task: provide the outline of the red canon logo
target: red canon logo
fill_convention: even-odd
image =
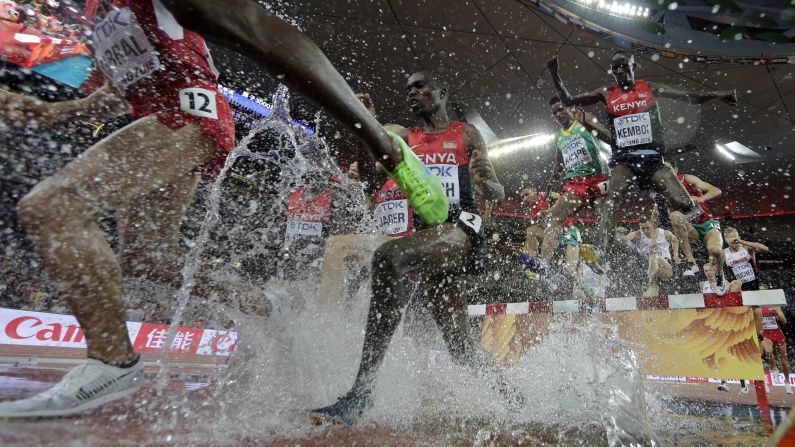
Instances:
[[[227,333],[222,333],[217,335],[212,339],[211,344],[211,348],[215,351],[228,351],[230,352],[234,350],[236,339]]]
[[[5,328],[6,335],[10,338],[19,340],[33,338],[43,341],[49,341],[75,343],[81,343],[84,339],[84,335],[82,330],[79,325],[73,324],[65,326],[59,323],[51,323],[45,324],[41,319],[31,316],[21,316],[10,321]]]

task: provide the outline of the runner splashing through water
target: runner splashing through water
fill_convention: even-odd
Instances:
[[[432,225],[447,219],[447,201],[439,183],[409,150],[405,150],[375,121],[318,48],[306,36],[249,0],[208,1],[196,0],[119,0],[87,4],[87,11],[96,15],[94,36],[98,65],[132,106],[133,123],[100,142],[51,177],[42,182],[18,203],[18,215],[48,266],[50,277],[66,298],[86,335],[89,361],[70,372],[59,385],[33,398],[0,404],[0,416],[57,416],[77,413],[131,393],[140,386],[144,366],[130,345],[121,298],[122,273],[172,274],[179,271],[178,257],[172,256],[180,221],[197,185],[197,171],[215,172],[234,145],[234,128],[228,103],[217,91],[217,77],[202,37],[179,24],[171,12],[177,13],[180,22],[254,58],[272,74],[320,104],[362,139],[407,195],[419,216]],[[114,208],[118,210],[121,266],[94,220],[97,211]],[[24,121],[11,124],[22,127],[31,121],[45,124],[59,108],[50,109],[31,99],[15,98],[10,104],[17,109],[25,108]]]
[[[779,369],[784,375],[784,383],[787,394],[792,394],[792,388],[790,382],[790,368],[787,356],[787,347],[786,338],[781,328],[782,325],[789,324],[780,307],[773,307],[764,306],[754,309],[754,312],[761,345],[768,364],[774,368],[774,373],[770,375],[775,384]],[[767,380],[765,384],[767,387]]]
[[[710,210],[707,202],[721,195],[721,190],[696,176],[679,172],[674,161],[664,163],[671,168],[696,204],[703,209],[703,213],[691,223],[681,212],[675,211],[671,213],[672,224],[676,234],[680,239],[688,267],[682,276],[692,276],[700,271],[693,255],[691,242],[701,237],[705,247],[711,259],[716,266],[721,266],[721,271],[724,262],[723,239],[720,230],[720,223],[715,219]]]
[[[438,78],[429,73],[419,72],[409,78],[406,86],[409,109],[422,121],[422,126],[402,131],[401,135],[426,164],[440,176],[447,192],[450,204],[450,217],[447,223],[433,229],[415,224],[415,232],[411,235],[386,242],[376,252],[373,259],[372,297],[367,322],[362,359],[352,388],[334,404],[314,410],[310,414],[317,422],[353,424],[371,404],[374,383],[391,339],[401,320],[401,310],[409,297],[401,281],[406,274],[414,274],[426,292],[429,306],[454,361],[471,369],[476,373],[485,373],[498,382],[493,385],[507,398],[517,400],[521,397],[509,389],[493,361],[485,359],[469,334],[466,301],[454,278],[464,272],[470,272],[479,267],[484,246],[483,221],[475,209],[474,186],[478,185],[488,200],[501,200],[504,196],[503,188],[497,180],[482,138],[476,127],[466,123],[451,121],[447,114],[448,89]]]
[[[549,211],[550,219],[544,232],[541,253],[542,259],[548,264],[557,244],[559,235],[566,219],[575,214],[584,206],[594,203],[601,203],[601,199],[606,194],[608,186],[608,170],[600,158],[598,141],[590,131],[595,131],[608,138],[607,130],[597,123],[592,116],[572,107],[565,107],[557,96],[549,100],[552,114],[561,127],[556,138],[557,158],[552,181],[559,176],[562,169],[564,184],[560,198]]]
[[[672,207],[683,213],[691,223],[703,213],[703,209],[695,205],[687,192],[672,171],[663,165],[665,150],[663,139],[663,128],[656,97],[663,97],[698,104],[717,98],[733,106],[737,103],[735,91],[721,91],[702,93],[681,91],[659,83],[636,80],[634,71],[636,66],[633,56],[624,51],[617,51],[612,56],[611,69],[616,85],[573,96],[565,88],[559,73],[557,56],[551,59],[547,64],[559,95],[565,106],[585,106],[603,103],[607,112],[611,134],[613,156],[610,162],[610,181],[607,199],[601,208],[597,245],[592,251],[585,247],[588,260],[597,261],[601,253],[608,254],[618,216],[619,206],[629,186],[634,183],[641,189],[653,189],[665,195]]]
[[[728,247],[723,250],[726,265],[731,268],[735,278],[742,282],[742,290],[759,290],[759,283],[755,266],[755,257],[757,252],[768,253],[770,249],[765,245],[760,243],[741,240],[737,229],[733,227],[727,227],[724,231],[724,236],[728,243]]]

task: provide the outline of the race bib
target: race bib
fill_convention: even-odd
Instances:
[[[482,226],[482,219],[479,215],[463,211],[459,214],[459,221],[468,227],[472,229],[475,233],[479,234]]]
[[[743,283],[754,281],[756,279],[754,271],[752,265],[749,263],[745,263],[737,266],[733,266],[732,269],[735,276],[738,279]]]
[[[433,174],[438,177],[446,193],[450,205],[455,205],[460,203],[460,193],[458,173],[458,166],[449,164],[428,164],[427,166]]]
[[[694,208],[686,215],[686,219],[690,222],[694,222],[696,220],[704,214],[704,210],[703,207],[702,207],[697,204],[695,204]]]
[[[764,331],[765,330],[775,330],[779,328],[778,325],[777,318],[774,316],[763,316],[762,323]]]
[[[287,237],[304,236],[315,236],[319,237],[322,236],[322,228],[323,226],[321,222],[313,222],[305,221],[297,217],[289,217],[286,232]]]
[[[408,228],[408,222],[409,216],[407,199],[383,202],[379,204],[375,207],[374,214],[378,227],[383,235],[393,235],[405,232]]]
[[[128,7],[114,9],[95,25],[93,35],[97,63],[105,75],[115,87],[122,91],[133,85],[139,81],[148,77],[154,72],[162,68],[161,64],[156,52],[148,40],[143,30],[138,23],[135,16]]]
[[[650,114],[647,112],[638,113],[614,118],[614,127],[616,134],[616,143],[619,148],[629,147],[634,146],[651,143],[653,139]]]
[[[196,116],[207,118],[217,119],[216,100],[216,92],[201,88],[186,88],[179,91],[180,105],[180,109],[189,114]]]
[[[564,164],[566,170],[572,170],[580,166],[593,161],[590,151],[589,151],[583,138],[577,138],[562,149]]]

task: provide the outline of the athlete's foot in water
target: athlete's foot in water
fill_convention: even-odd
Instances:
[[[580,260],[589,265],[596,273],[601,274],[605,273],[607,270],[603,252],[598,245],[584,244],[580,246],[579,252]]]
[[[387,172],[388,176],[394,180],[404,194],[414,210],[427,225],[438,225],[446,221],[448,217],[449,205],[444,189],[439,181],[408,147],[404,141],[396,134],[388,132],[395,142],[400,145],[403,159],[392,172]]]
[[[85,363],[76,367],[66,374],[60,382],[53,387],[35,396],[21,400],[0,403],[0,418],[57,417],[73,415],[98,407],[108,402],[130,395],[140,388],[143,380],[143,362],[138,356],[129,365],[113,366],[94,359],[87,359]]]
[[[370,392],[358,392],[350,391],[338,399],[335,403],[328,406],[311,410],[307,413],[315,425],[342,425],[347,426],[354,425],[371,404]]]

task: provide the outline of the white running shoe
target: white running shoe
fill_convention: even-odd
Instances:
[[[791,384],[790,385],[789,381],[786,381],[785,384],[785,389],[787,394],[793,394],[793,392]]]
[[[724,381],[722,381],[717,387],[718,390],[721,391],[728,392],[729,390],[729,385]]]
[[[767,380],[764,381],[765,392],[768,394],[770,394],[770,389]]]
[[[66,374],[61,381],[52,388],[30,398],[14,401],[0,402],[0,418],[51,417],[68,416],[92,409],[111,401],[133,394],[141,385],[144,375],[143,361],[139,359],[137,363],[127,368],[114,367],[93,359],[87,359],[86,363],[78,366]]]
[[[748,384],[747,382],[743,382],[741,385],[741,389],[740,390],[742,394],[746,394],[749,393],[749,389]]]
[[[688,267],[682,274],[682,276],[695,276],[700,270],[700,269],[698,265],[699,264],[693,263],[688,266]]]

